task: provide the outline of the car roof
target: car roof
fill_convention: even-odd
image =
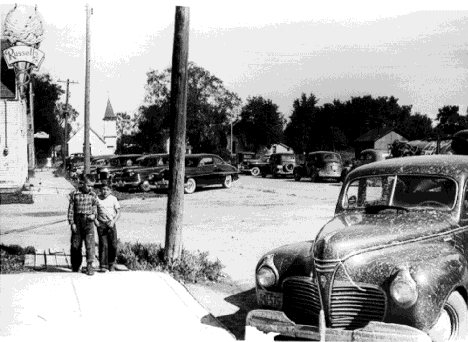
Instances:
[[[111,158],[111,159],[124,158],[140,157],[142,155],[140,154],[127,154],[123,155],[116,155]]]
[[[349,176],[353,178],[366,175],[377,174],[399,174],[404,173],[427,174],[440,174],[457,177],[463,174],[467,177],[468,175],[468,156],[458,155],[426,155],[422,156],[416,156],[393,158],[375,162],[361,166],[352,171]]]
[[[153,154],[139,155],[141,156],[137,159],[140,160],[141,160],[149,158],[153,158],[167,156],[170,154],[164,153],[160,153],[158,154]]]
[[[314,152],[309,152],[309,155],[316,154],[335,154],[339,155],[339,153],[332,151],[312,151]]]

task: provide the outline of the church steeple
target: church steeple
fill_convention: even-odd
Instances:
[[[103,119],[104,121],[109,120],[116,120],[117,118],[114,113],[110,100],[109,98],[107,104],[105,112],[105,114]]]
[[[114,113],[109,97],[108,100],[103,120],[104,122],[104,132],[103,137],[105,141],[110,154],[115,153],[117,140],[117,118]]]

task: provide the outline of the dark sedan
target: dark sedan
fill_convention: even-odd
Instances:
[[[225,162],[222,158],[217,155],[211,154],[194,154],[185,156],[185,185],[184,192],[187,194],[192,194],[198,188],[211,185],[221,185],[225,188],[231,188],[233,181],[238,180],[238,173],[237,168]],[[168,185],[169,173],[167,168],[163,174],[153,176],[153,187],[156,189],[167,189]]]
[[[266,253],[256,265],[256,291],[258,304],[264,309],[250,311],[247,318],[247,325],[265,332],[274,332],[291,337],[333,341],[425,341],[429,342],[468,341],[468,156],[418,156],[386,160],[363,165],[349,173],[339,195],[334,217],[320,230],[315,239],[281,247]]]
[[[168,167],[169,163],[169,154],[149,154],[139,157],[133,166],[126,167],[123,171],[117,174],[113,178],[113,186],[118,189],[125,190],[131,190],[138,189],[144,192],[147,192],[151,190],[152,179],[154,175],[158,174]]]

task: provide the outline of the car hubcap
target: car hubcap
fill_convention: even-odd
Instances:
[[[232,181],[232,177],[230,176],[226,176],[225,183],[225,184],[227,187],[231,186]]]
[[[195,188],[195,184],[194,184],[193,180],[189,180],[187,183],[186,187],[186,191],[189,192],[193,192]]]
[[[257,176],[260,172],[258,168],[253,168],[251,172],[253,176]]]

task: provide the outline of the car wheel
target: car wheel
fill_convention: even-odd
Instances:
[[[251,169],[251,175],[254,176],[258,176],[260,173],[260,169],[257,167],[255,167]]]
[[[318,182],[318,174],[317,172],[313,172],[310,177],[311,178],[311,182]]]
[[[150,185],[147,181],[143,181],[145,182],[141,183],[139,187],[141,191],[145,192],[149,192],[150,190]]]
[[[463,297],[457,292],[453,292],[449,297],[445,304],[439,317],[435,324],[429,332],[428,334],[431,338],[433,342],[460,341],[468,341],[468,307]]]
[[[232,186],[232,177],[231,175],[227,175],[224,180],[222,184],[223,187],[226,188],[231,188]]]
[[[193,178],[189,178],[186,183],[184,187],[184,193],[187,194],[191,194],[195,192],[197,186],[196,182]]]
[[[295,181],[299,181],[301,180],[301,176],[299,172],[300,171],[295,170],[294,173],[294,179]]]

